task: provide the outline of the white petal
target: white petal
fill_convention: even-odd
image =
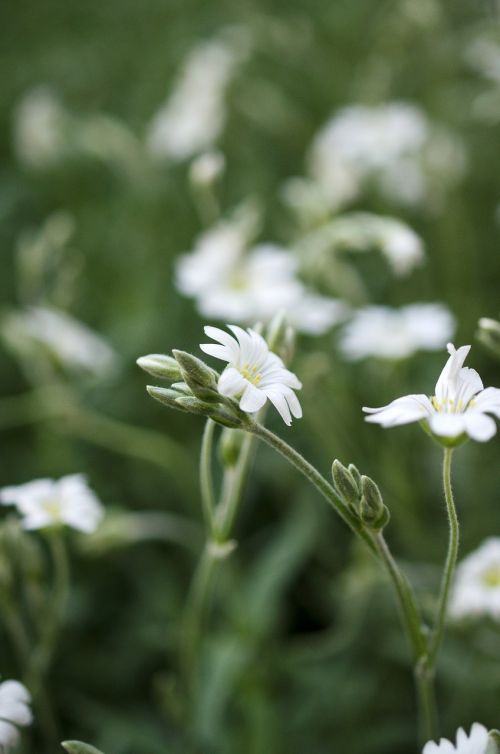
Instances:
[[[274,385],[262,389],[273,404],[281,416],[287,426],[291,426],[292,420],[289,406],[282,391],[279,386]]]
[[[290,409],[292,415],[296,418],[301,418],[303,414],[302,413],[302,409],[299,401],[292,389],[283,388],[282,391],[284,395]]]
[[[239,405],[241,410],[250,413],[258,411],[266,402],[266,394],[248,382],[241,398]]]
[[[19,735],[18,731],[14,726],[7,722],[0,720],[0,747],[4,747],[7,748],[15,745],[19,739]]]
[[[366,421],[380,424],[385,427],[395,426],[413,422],[426,418],[432,415],[434,410],[428,396],[421,394],[413,394],[396,399],[386,406],[378,408],[373,408],[363,407],[364,412],[371,415],[365,417]]]
[[[440,402],[448,399],[448,397],[454,397],[456,390],[456,385],[459,373],[470,350],[470,345],[463,346],[456,350],[453,344],[449,343],[447,347],[450,356],[438,379],[435,388],[435,395]]]
[[[229,397],[235,396],[241,393],[245,388],[248,383],[238,371],[233,367],[227,367],[222,373],[218,382],[218,390],[220,394]]]
[[[489,387],[482,391],[475,397],[473,409],[482,412],[487,412],[492,414],[498,418],[500,418],[500,389],[492,387]]]
[[[468,435],[473,439],[480,442],[485,442],[492,438],[496,432],[496,425],[493,419],[485,414],[472,410],[471,410],[464,413],[465,428]]]
[[[471,754],[484,754],[489,742],[488,731],[484,726],[478,723],[474,723],[471,729],[469,740],[469,745]]]
[[[432,432],[438,436],[447,437],[456,437],[463,433],[466,430],[464,414],[442,413],[435,413],[430,417],[429,422]]]
[[[230,362],[233,360],[233,355],[229,348],[225,346],[217,344],[200,344],[200,348],[203,352],[207,354],[223,361]]]

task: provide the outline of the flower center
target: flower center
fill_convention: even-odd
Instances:
[[[243,377],[248,381],[255,386],[258,386],[262,378],[262,374],[258,370],[257,366],[246,363],[239,370]]]
[[[500,563],[490,567],[482,573],[482,580],[485,586],[492,588],[496,588],[500,587]]]
[[[55,498],[49,498],[43,502],[43,508],[49,515],[52,519],[56,521],[60,521],[62,513],[61,508],[61,503],[59,499]]]
[[[459,399],[458,401],[451,399],[445,399],[441,401],[435,396],[431,397],[431,402],[436,411],[440,413],[463,413],[467,407],[473,405],[473,400],[466,405],[463,400]]]

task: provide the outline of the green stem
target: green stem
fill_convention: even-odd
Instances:
[[[347,507],[337,495],[332,485],[298,452],[279,437],[260,424],[249,421],[246,427],[247,430],[272,447],[286,459],[312,483],[319,492],[336,511],[353,532],[365,542],[373,553],[377,549],[370,535],[359,520]]]
[[[215,424],[211,419],[207,419],[202,439],[200,459],[200,486],[202,506],[206,525],[209,531],[213,531],[215,506],[215,499],[213,483],[212,466],[212,455]]]
[[[434,688],[434,670],[429,661],[427,639],[422,629],[422,622],[412,587],[394,559],[389,549],[382,532],[378,532],[374,537],[380,557],[393,584],[399,607],[403,627],[412,651],[414,666],[414,674],[417,699],[420,739],[424,743],[436,736],[437,718]]]
[[[241,500],[249,466],[255,445],[254,439],[250,435],[246,435],[243,440],[236,466],[232,469],[227,469],[224,478],[222,488],[221,500],[217,510],[216,520],[215,537],[219,543],[223,543],[227,542],[231,535]]]
[[[459,542],[459,524],[453,496],[451,481],[451,467],[453,452],[453,448],[445,448],[443,460],[443,485],[449,524],[449,536],[448,547],[438,602],[438,614],[432,639],[430,656],[431,666],[435,665],[444,634],[450,590],[456,565]]]

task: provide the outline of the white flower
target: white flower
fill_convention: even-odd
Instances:
[[[38,169],[57,162],[67,152],[67,114],[59,100],[50,88],[45,86],[40,86],[29,91],[25,94],[16,106],[14,113],[14,130],[13,137],[15,150],[20,161],[31,167]]]
[[[363,253],[373,250],[379,251],[386,259],[395,275],[399,277],[407,275],[424,260],[424,248],[421,238],[407,225],[396,218],[363,212],[353,212],[340,215],[307,235],[301,240],[300,245],[304,257],[313,256],[327,257],[340,252]]]
[[[153,118],[147,138],[149,148],[153,154],[173,160],[183,160],[211,147],[219,136],[224,126],[226,116],[225,93],[239,58],[232,44],[220,39],[216,39],[196,46],[190,53],[179,78],[171,94]]]
[[[455,328],[454,318],[445,306],[437,304],[414,304],[398,309],[381,306],[369,306],[357,311],[350,322],[343,328],[340,338],[340,349],[347,360],[354,361],[369,357],[388,359],[404,359],[419,350],[437,350],[444,346],[449,340]]]
[[[491,387],[484,389],[482,381],[475,370],[462,366],[471,346],[462,346],[457,351],[451,343],[447,346],[450,356],[435,386],[435,395],[431,398],[422,394],[415,394],[402,397],[381,408],[363,408],[369,415],[365,420],[388,427],[425,420],[435,436],[451,440],[460,438],[464,433],[478,441],[488,441],[496,432],[496,425],[489,413],[500,419],[500,389]]]
[[[196,298],[198,310],[202,316],[247,324],[257,321],[269,322],[280,309],[286,311],[289,322],[301,331],[316,335],[322,334],[343,318],[345,314],[345,306],[337,300],[315,294],[308,290],[297,277],[298,262],[291,252],[275,244],[263,243],[247,248],[253,229],[247,217],[238,217],[219,224],[202,234],[193,252],[181,256],[176,267],[176,283],[181,292]]]
[[[207,326],[204,329],[206,335],[218,344],[201,344],[200,348],[206,353],[228,363],[219,379],[218,390],[221,395],[238,399],[240,410],[249,413],[254,413],[263,407],[267,399],[271,401],[287,425],[291,424],[293,416],[299,419],[302,415],[301,406],[293,390],[301,389],[302,385],[295,375],[286,369],[281,359],[269,350],[267,343],[261,336],[251,329],[246,330],[234,325],[227,325],[236,338],[218,328]]]
[[[4,751],[17,744],[19,737],[18,726],[26,726],[31,724],[32,720],[32,716],[30,708],[31,697],[24,685],[17,681],[12,680],[8,680],[0,683],[0,750]]]
[[[489,741],[488,731],[484,726],[478,723],[473,723],[469,737],[462,728],[459,728],[456,735],[456,745],[446,739],[442,738],[438,744],[432,741],[426,743],[421,754],[485,754]]]
[[[450,601],[449,611],[451,618],[460,619],[472,616],[488,615],[496,620],[500,620],[500,537],[490,537],[479,548],[464,558],[457,568],[454,586]]]
[[[378,188],[388,199],[405,204],[415,204],[427,199],[430,178],[453,178],[460,172],[463,159],[461,147],[450,134],[431,125],[423,111],[413,104],[402,102],[391,102],[377,106],[354,105],[340,110],[320,131],[313,142],[310,155],[310,172],[334,207],[342,206],[358,197],[366,184],[374,182]],[[434,162],[432,158],[438,152],[438,161]]]
[[[15,505],[23,517],[22,524],[23,528],[30,530],[65,524],[83,532],[88,533],[95,531],[103,515],[103,509],[97,497],[89,487],[83,474],[63,476],[60,480],[40,479],[18,486],[6,487],[0,490],[0,503],[7,505]]]
[[[8,315],[2,325],[2,334],[13,349],[23,353],[33,347],[41,347],[63,367],[75,370],[82,370],[97,376],[110,372],[116,364],[117,357],[114,351],[103,339],[84,324],[63,311],[53,308],[38,306]]]

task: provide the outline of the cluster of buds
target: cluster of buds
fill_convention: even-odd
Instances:
[[[220,394],[217,388],[219,374],[200,359],[184,351],[172,350],[172,356],[161,354],[152,354],[141,357],[137,360],[138,366],[151,375],[172,382],[170,389],[147,385],[147,391],[151,397],[163,404],[178,410],[208,417],[226,427],[233,428],[242,427],[247,416],[241,411],[235,401]]]
[[[380,531],[388,524],[390,517],[389,511],[384,502],[377,484],[369,477],[361,474],[353,463],[346,467],[338,460],[334,460],[332,467],[332,475],[336,492],[346,505],[366,527],[374,531]]]

